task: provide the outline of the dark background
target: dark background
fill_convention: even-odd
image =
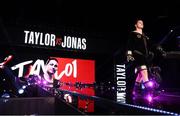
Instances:
[[[113,79],[114,77],[113,69],[114,61],[123,62],[124,60],[125,45],[126,45],[128,32],[133,31],[134,21],[137,17],[141,17],[144,21],[145,26],[144,30],[154,43],[157,43],[163,39],[168,34],[171,29],[175,29],[179,26],[180,22],[180,18],[179,9],[180,2],[176,1],[129,1],[109,1],[75,0],[62,0],[40,1],[12,1],[8,0],[0,4],[1,11],[0,22],[2,35],[1,40],[4,41],[15,41],[16,37],[13,37],[9,30],[12,27],[24,28],[37,29],[44,31],[54,31],[58,32],[59,31],[71,34],[72,35],[82,35],[87,37],[91,42],[91,47],[85,52],[77,54],[73,52],[66,53],[62,51],[53,51],[53,53],[50,50],[43,54],[58,54],[61,53],[61,56],[68,56],[78,58],[87,58],[96,60],[96,77],[97,81],[104,81],[106,82]],[[177,82],[178,80],[179,73],[178,67],[179,59],[161,59],[158,65],[163,66],[164,72],[163,71],[164,79],[164,86],[171,87],[179,87]],[[166,50],[178,50],[173,43],[165,45],[164,46]],[[17,50],[22,51],[26,49],[15,48],[17,52]],[[43,52],[44,50],[37,49],[36,52]],[[27,51],[33,52],[26,48]],[[174,36],[171,38],[175,38]],[[172,39],[169,41],[173,41]]]

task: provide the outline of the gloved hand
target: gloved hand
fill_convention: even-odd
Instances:
[[[164,49],[160,46],[158,46],[157,49],[163,57],[166,57],[167,54],[165,50],[164,52]]]
[[[127,60],[128,62],[133,61],[135,60],[133,56],[131,55],[127,55]]]
[[[149,63],[150,62],[154,59],[154,53],[150,51],[149,52],[147,56],[146,55],[146,59]]]
[[[154,53],[150,51],[149,52],[149,56],[152,60],[154,57]]]

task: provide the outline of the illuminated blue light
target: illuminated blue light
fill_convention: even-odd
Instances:
[[[129,104],[125,104],[125,105],[137,108],[151,111],[155,112],[159,112],[160,113],[173,115],[178,116],[180,116],[178,113],[175,113],[167,111],[157,109],[146,107],[135,105]]]
[[[7,93],[5,93],[0,97],[5,98],[10,98],[10,95]]]
[[[153,111],[152,107],[151,109],[150,107],[150,111]]]
[[[161,110],[156,109],[156,112],[159,112]]]
[[[160,109],[160,113],[163,113],[162,109],[161,111]]]

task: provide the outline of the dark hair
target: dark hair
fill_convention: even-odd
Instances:
[[[47,65],[51,60],[55,60],[58,64],[58,60],[55,58],[48,58],[48,60],[46,62]]]
[[[136,23],[141,20],[143,21],[143,18],[139,17],[134,20],[134,24],[138,24]]]

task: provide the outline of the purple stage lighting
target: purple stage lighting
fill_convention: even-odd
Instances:
[[[47,84],[47,83],[44,79],[43,84]]]
[[[148,83],[149,87],[153,87],[154,83],[151,81]]]
[[[38,80],[38,84],[41,84],[41,82],[42,81]]]
[[[148,102],[152,102],[152,98],[153,99],[151,95],[147,95],[146,98],[148,101]]]

